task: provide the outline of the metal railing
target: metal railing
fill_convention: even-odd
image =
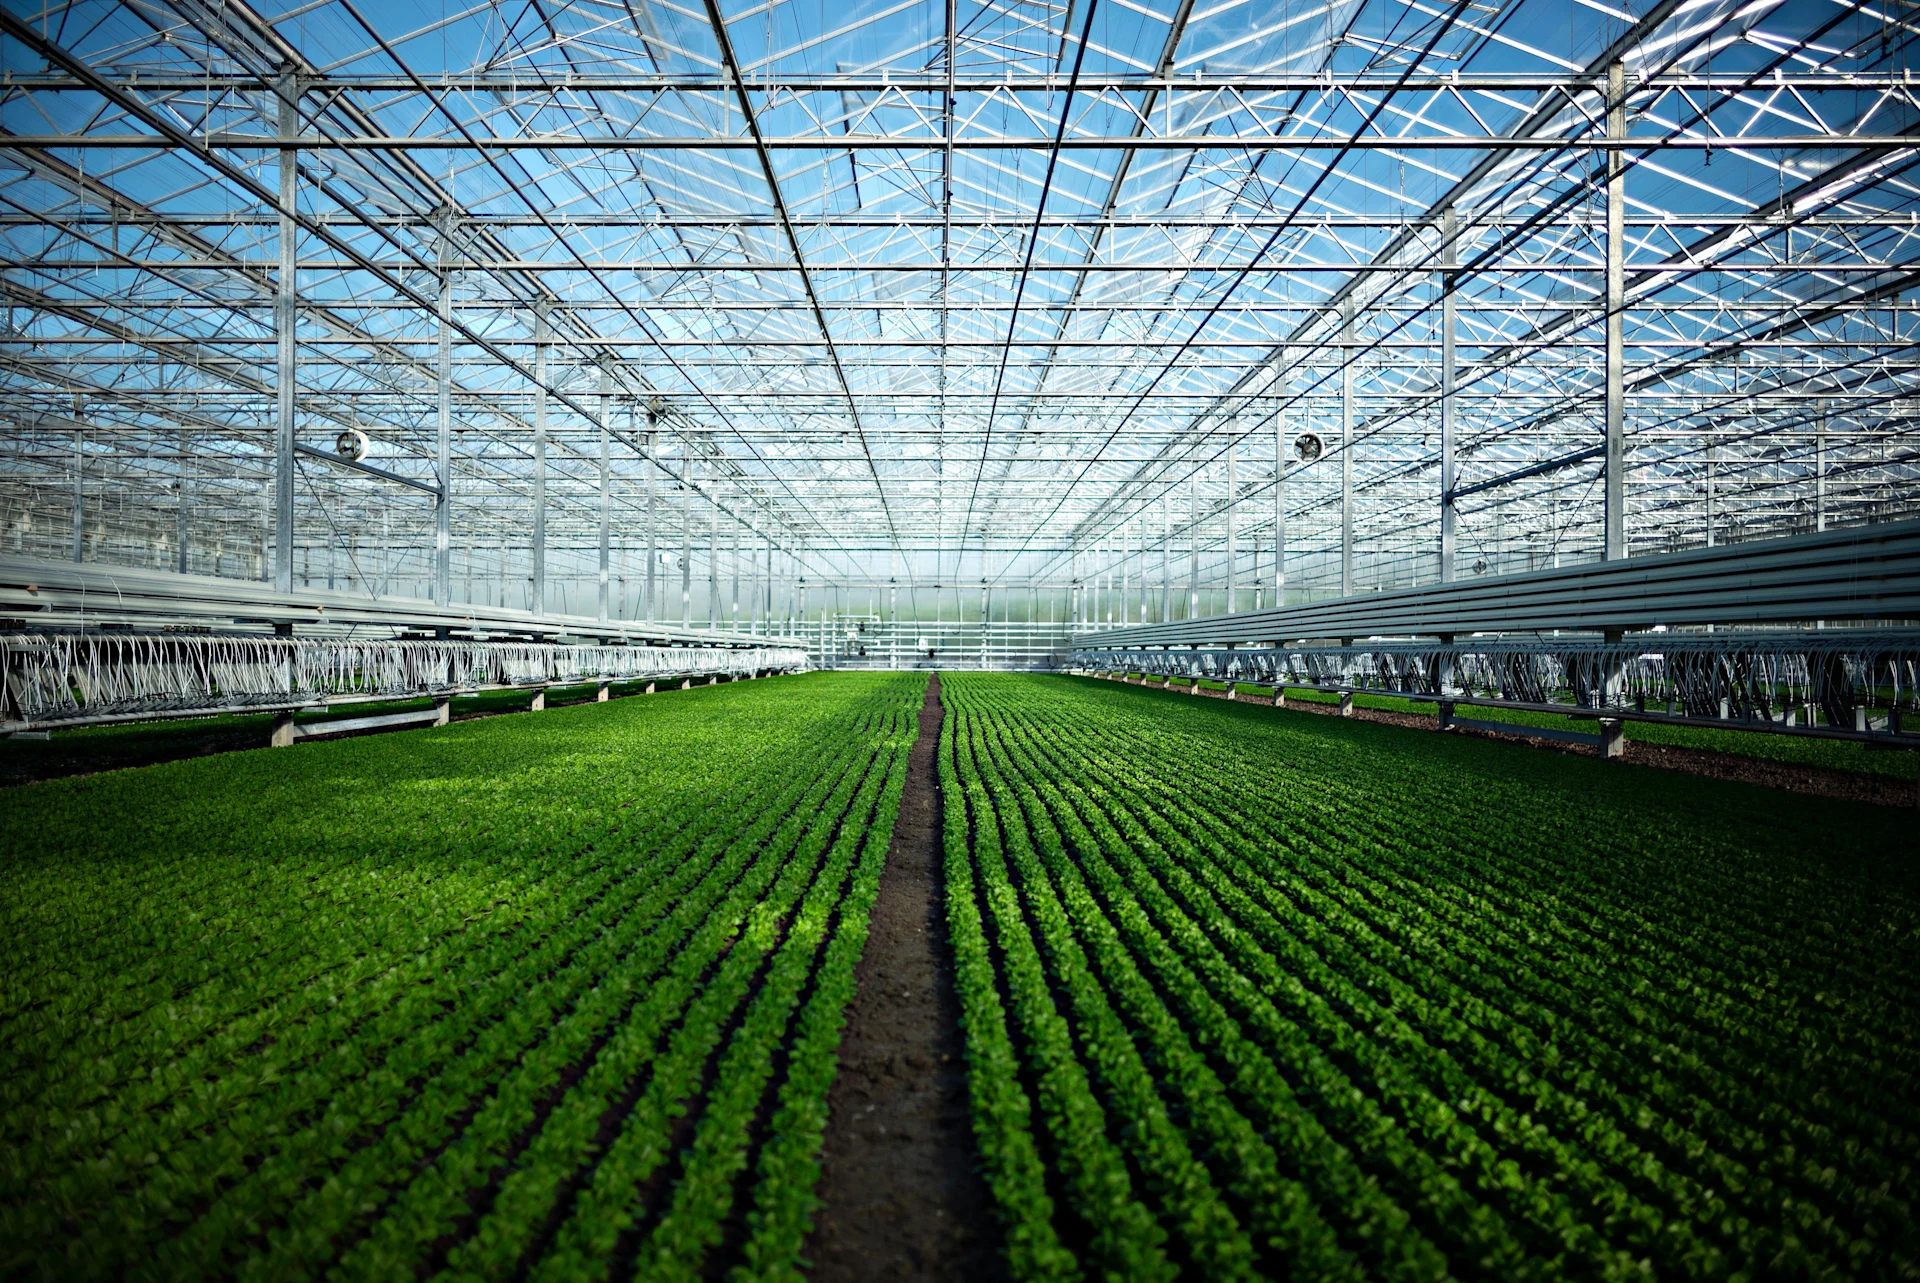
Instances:
[[[1920,629],[1875,629],[1732,634],[1639,635],[1628,641],[1517,639],[1478,639],[1457,644],[1394,642],[1349,646],[1157,649],[1079,647],[1068,659],[1081,670],[1402,696],[1416,700],[1715,724],[1856,738],[1901,733],[1903,714],[1920,711]]]
[[[534,640],[585,639],[659,645],[751,647],[792,643],[786,640],[642,621],[597,619],[467,603],[440,605],[419,599],[313,589],[281,593],[265,583],[154,570],[57,561],[0,554],[0,616],[29,629],[114,627],[149,631],[180,624],[229,631],[250,626],[314,635],[386,635],[398,632],[443,632]]]
[[[1294,641],[1396,637],[1460,637],[1474,633],[1542,633],[1560,630],[1606,633],[1713,625],[1803,624],[1815,621],[1920,620],[1920,522],[1908,521],[1706,549],[1449,583],[1282,608],[1073,634],[1074,646],[1109,648],[1164,646],[1279,645]]]
[[[0,730],[238,711],[256,711],[489,689],[795,671],[808,667],[807,653],[795,647],[654,647],[463,641],[309,639],[256,636],[130,636],[32,633],[0,636]]]

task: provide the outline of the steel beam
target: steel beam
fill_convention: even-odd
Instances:
[[[276,379],[276,428],[274,462],[274,583],[281,593],[293,591],[295,443],[296,439],[297,227],[293,216],[297,195],[297,151],[289,148],[279,152],[278,274],[276,279],[274,324],[277,346]],[[290,71],[273,87],[280,138],[297,138],[299,83]]]
[[[205,624],[223,629],[289,626],[304,633],[377,629],[408,631],[446,629],[462,632],[549,639],[564,636],[700,645],[737,645],[741,640],[727,635],[631,621],[609,621],[605,626],[593,618],[465,603],[450,609],[422,599],[300,588],[288,596],[271,585],[247,580],[94,564],[85,565],[0,553],[0,616],[23,620],[33,629],[77,629],[116,625],[158,626],[165,623]]]
[[[1149,647],[1274,643],[1306,638],[1541,632],[1555,630],[1613,631],[1708,625],[1797,623],[1818,620],[1920,620],[1920,520],[1642,557],[1625,563],[1591,562],[1571,567],[1375,594],[1235,616],[1223,616],[1074,637],[1076,646]]]
[[[1603,547],[1606,561],[1622,560],[1627,556],[1625,513],[1625,424],[1624,341],[1625,284],[1624,259],[1625,155],[1611,150],[1607,155],[1606,313],[1604,514]],[[1608,68],[1608,100],[1606,126],[1610,139],[1624,138],[1626,131],[1626,96],[1624,63],[1617,61]]]

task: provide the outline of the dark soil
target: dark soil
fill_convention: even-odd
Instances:
[[[1646,743],[1628,738],[1623,760],[1639,765],[1847,801],[1910,808],[1920,802],[1920,781],[1749,757],[1706,750]],[[1508,733],[1456,727],[1451,733],[1502,741],[1579,756],[1598,757],[1598,747]],[[1430,731],[1435,730],[1435,718],[1395,711],[1354,707],[1353,719]],[[1334,716],[1339,714],[1335,704],[1289,699],[1286,709]],[[1240,697],[1234,702],[1269,706],[1270,697]],[[1201,689],[1199,696],[1225,699],[1225,692]]]
[[[946,935],[941,868],[942,813],[935,759],[942,714],[938,677],[932,675],[864,953],[840,1053],[840,1071],[830,1096],[819,1196],[824,1204],[806,1254],[813,1263],[811,1277],[828,1280],[914,1279],[980,1282],[1004,1277],[987,1190],[976,1169],[952,959]]]

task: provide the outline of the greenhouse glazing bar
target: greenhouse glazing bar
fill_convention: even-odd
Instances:
[[[1917,88],[1875,10],[1647,0],[1569,26],[1557,0],[1519,0],[1500,15],[1379,0],[1250,28],[1246,6],[1059,6],[1022,18],[988,5],[885,5],[805,36],[722,3],[677,9],[637,0],[612,21],[481,3],[415,31],[403,7],[84,3],[1,13],[0,158],[0,535],[14,554],[237,574],[294,589],[379,550],[355,586],[436,598],[458,618],[506,600],[576,616],[714,619],[743,559],[754,631],[831,630],[834,592],[868,584],[1084,587],[1090,575],[1140,585],[1177,563],[1182,602],[1359,592],[1896,520],[1920,512]],[[683,602],[625,599],[631,582],[691,583]],[[369,441],[358,469],[330,445],[350,431]]]
[[[1514,575],[1483,578],[1392,593],[1367,594],[1320,603],[1100,631],[1075,631],[1075,649],[1270,645],[1298,639],[1429,636],[1448,639],[1473,633],[1515,634],[1570,630],[1607,633],[1681,627],[1800,623],[1818,620],[1920,620],[1920,522],[1909,521]]]

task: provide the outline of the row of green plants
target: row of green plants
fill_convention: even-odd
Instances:
[[[1852,741],[1794,737],[1776,733],[1728,728],[1671,725],[1654,722],[1629,721],[1624,724],[1625,738],[1646,743],[1708,751],[1744,757],[1911,780],[1915,777],[1920,753],[1912,749],[1894,749]],[[1457,714],[1462,717],[1520,725],[1546,727],[1598,733],[1598,723],[1593,718],[1524,710],[1461,705]],[[1438,715],[1434,702],[1384,694],[1355,693],[1355,707],[1430,717]],[[1288,703],[1338,704],[1338,693],[1296,687],[1288,689]],[[1243,681],[1234,685],[1240,696],[1271,700],[1273,687]],[[1201,678],[1200,688],[1224,693],[1227,683]],[[1183,679],[1176,679],[1171,689],[1184,690]]]
[[[0,787],[77,774],[125,768],[212,752],[265,746],[274,714],[237,712],[200,717],[123,722],[53,730],[46,741],[0,738]],[[434,703],[430,697],[340,703],[296,712],[296,722],[310,724],[427,709]],[[526,711],[533,697],[530,689],[500,689],[455,696],[450,704],[453,717]],[[547,708],[596,699],[597,682],[547,690]],[[611,694],[617,697],[644,690],[644,682],[613,683]]]
[[[956,675],[943,685],[947,888],[980,1148],[1017,1277],[1611,1278],[1906,1277],[1920,1270],[1920,1234],[1910,1189],[1920,1145],[1919,843],[1902,817],[1488,742],[1413,735],[1388,726],[1302,718],[1064,678]]]
[[[0,999],[0,1276],[40,1278],[686,1278],[729,1267],[739,1279],[794,1277],[812,1213],[828,1087],[924,692],[923,676],[797,678],[309,746],[292,753],[237,754],[23,788],[0,820],[0,919],[8,987]],[[726,1224],[750,1227],[716,1259]]]

